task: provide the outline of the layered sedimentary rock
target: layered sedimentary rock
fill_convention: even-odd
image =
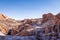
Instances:
[[[4,20],[8,19],[8,17],[2,14],[0,14],[0,20]]]
[[[35,38],[35,40],[60,40],[60,13],[58,13],[57,15],[54,15],[52,13],[48,13],[48,14],[43,14],[42,18],[37,18],[37,19],[24,19],[24,20],[20,20],[20,21],[14,20],[14,19],[8,18],[5,20],[2,19],[2,20],[0,20],[0,33],[2,33],[2,35],[20,36],[20,37],[23,36],[23,37],[29,36],[27,37],[27,39],[26,40],[30,39],[29,40],[33,40],[28,38],[28,37],[32,37],[33,39]],[[12,37],[11,38],[12,39]],[[33,36],[33,37],[32,37]],[[33,38],[34,37],[34,38]],[[20,39],[19,40],[20,40]]]
[[[6,16],[2,14],[0,14],[0,33],[3,34],[3,37],[5,34],[6,36],[10,29],[11,29],[18,26],[19,25],[21,24],[19,23],[18,23],[13,19],[9,18]]]

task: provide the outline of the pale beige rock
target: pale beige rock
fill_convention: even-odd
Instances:
[[[0,20],[4,20],[8,19],[8,17],[2,14],[0,14]]]

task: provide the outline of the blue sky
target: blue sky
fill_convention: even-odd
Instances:
[[[18,19],[22,20],[20,19],[31,18],[41,18],[44,13],[49,13],[50,12],[54,14],[58,14],[56,13],[60,12],[60,0],[0,0],[0,13],[2,13],[12,18]]]

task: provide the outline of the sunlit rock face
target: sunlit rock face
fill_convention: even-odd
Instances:
[[[47,13],[49,14],[43,14],[42,18],[30,19],[26,19],[18,21],[13,19],[9,18],[5,20],[0,20],[0,35],[1,35],[0,39],[4,40],[2,39],[7,40],[60,40],[60,13],[56,14],[58,15],[54,15],[51,13]]]
[[[0,14],[0,30],[1,34],[0,35],[3,35],[1,36],[6,35],[7,35],[10,29],[12,29],[18,26],[19,25],[21,24],[17,22],[16,21],[16,20],[9,18],[3,14]]]
[[[0,36],[5,36],[5,34],[4,34],[1,32],[0,31]]]
[[[4,20],[8,19],[8,17],[2,14],[0,14],[0,20]]]
[[[15,28],[14,28],[9,31],[11,33],[7,35],[17,35],[21,36],[19,35],[24,36],[30,36],[35,34],[31,32],[33,31],[37,28],[41,28],[40,25],[41,23],[39,22],[41,22],[39,18],[39,20],[37,19],[25,19],[25,20],[20,22],[23,24],[21,24]]]

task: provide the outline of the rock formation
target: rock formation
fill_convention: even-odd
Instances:
[[[0,20],[4,20],[8,19],[8,17],[2,14],[0,14]]]
[[[56,14],[58,15],[54,15],[51,13],[47,13],[49,14],[43,14],[42,18],[32,19],[26,19],[18,21],[10,18],[8,18],[1,14],[0,17],[1,17],[0,20],[0,33],[3,35],[7,35],[18,36],[23,36],[24,37],[29,36],[27,37],[31,36],[35,36],[33,37],[37,39],[34,40],[60,40],[60,13]],[[30,39],[29,38],[29,40],[30,40]]]
[[[19,23],[18,23],[14,20],[10,18],[9,18],[6,16],[2,14],[0,14],[0,33],[4,34],[4,36],[5,34],[6,36],[9,31],[11,29],[18,26],[19,25],[21,24]]]

